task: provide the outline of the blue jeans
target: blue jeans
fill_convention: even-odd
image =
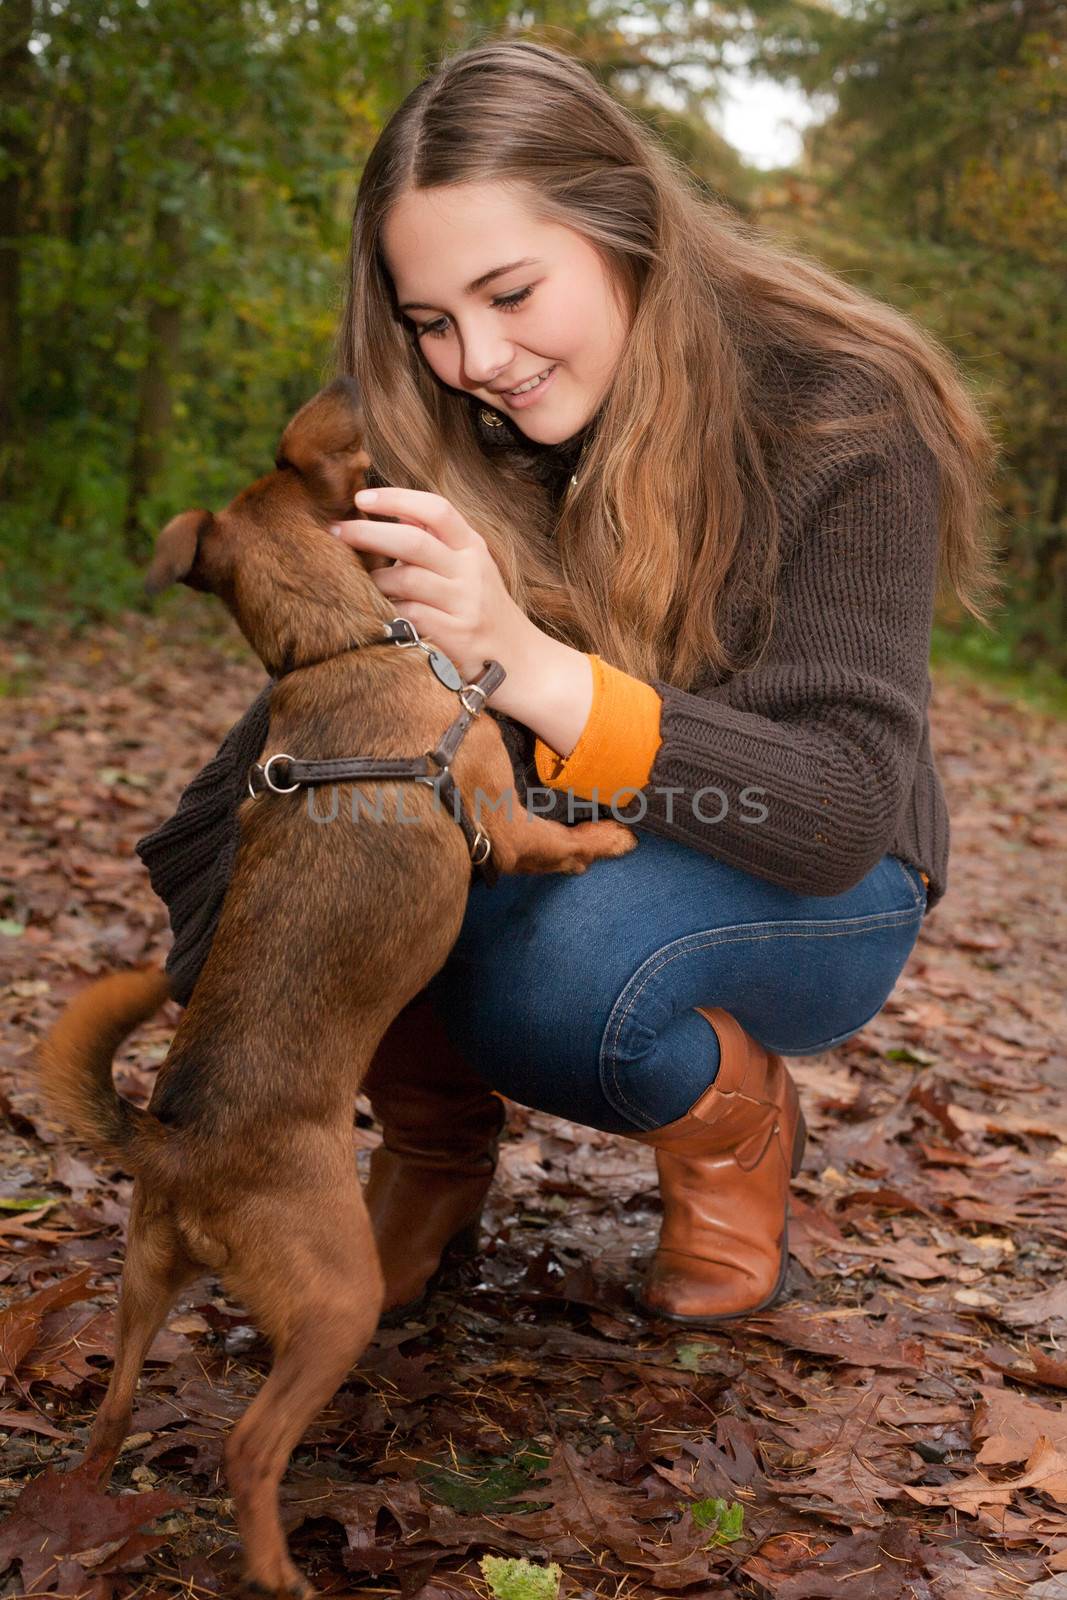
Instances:
[[[583,875],[502,875],[493,887],[474,881],[458,941],[425,992],[451,1041],[490,1087],[523,1104],[610,1132],[645,1132],[682,1116],[714,1080],[719,1060],[717,1036],[694,1006],[722,1007],[765,1047],[789,1057],[824,1052],[855,1034],[882,1008],[914,947],[926,907],[926,891],[918,870],[887,853],[859,884],[844,894],[816,897],[789,891],[682,844],[640,831],[637,849],[623,858],[595,861]]]

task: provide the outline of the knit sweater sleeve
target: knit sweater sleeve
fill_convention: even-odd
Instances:
[[[269,702],[274,680],[269,680],[239,722],[229,731],[215,755],[182,792],[175,813],[156,830],[135,843],[136,852],[147,868],[153,890],[166,903],[174,938],[165,966],[173,996],[183,1005],[187,1004],[212,942],[233,869],[239,839],[238,808],[246,793],[247,768],[261,755],[269,728]]]
[[[928,664],[937,570],[938,463],[909,423],[884,444],[812,480],[799,491],[792,538],[783,560],[772,641],[759,662],[722,683],[692,694],[655,677],[651,683],[662,697],[661,740],[646,788],[621,816],[799,893],[828,896],[851,890],[885,855],[912,787],[930,692]],[[645,815],[634,810],[645,797]]]

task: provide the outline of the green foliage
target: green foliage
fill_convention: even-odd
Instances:
[[[320,385],[327,363],[347,222],[340,201],[371,128],[353,104],[347,75],[282,27],[272,41],[264,12],[170,0],[146,8],[130,0],[54,13],[34,55],[33,97],[52,136],[22,180],[19,383],[9,400],[16,423],[0,468],[7,492],[0,528],[0,624],[43,622],[55,611],[76,624],[141,601],[140,574],[156,533],[170,516],[192,504],[224,504],[247,479],[269,468],[275,441],[291,410]]]
[[[275,443],[292,413],[330,377],[353,201],[365,156],[394,108],[438,57],[497,33],[546,38],[585,57],[599,76],[648,117],[713,189],[740,196],[749,175],[699,112],[715,87],[694,91],[687,78],[694,42],[709,59],[717,54],[718,25],[695,18],[681,25],[668,0],[650,0],[640,46],[620,30],[630,6],[545,0],[531,12],[494,0],[467,9],[425,0],[392,0],[373,8],[348,0],[258,0],[222,7],[200,0],[102,0],[92,6],[36,8],[21,0],[18,17],[31,20],[19,51],[17,23],[5,40],[11,72],[0,119],[0,172],[15,172],[18,184],[0,196],[0,236],[11,237],[13,272],[0,280],[0,600],[0,629],[47,624],[54,616],[77,628],[125,607],[144,607],[140,579],[157,532],[174,514],[194,506],[218,507],[272,465]],[[684,92],[683,113],[647,105],[643,85],[654,76]]]
[[[728,1502],[721,1498],[710,1498],[689,1503],[690,1514],[697,1529],[711,1529],[711,1534],[704,1547],[710,1549],[731,1543],[743,1537],[744,1509],[740,1503],[734,1501]]]
[[[495,1600],[556,1600],[562,1575],[561,1569],[555,1562],[546,1567],[540,1567],[522,1558],[505,1558],[486,1556],[481,1559],[479,1565]]]
[[[968,624],[958,626],[963,651],[976,662],[1038,673],[1067,670],[1067,463],[1060,443],[1067,406],[1067,323],[1061,313],[1067,262],[1067,192],[1062,181],[1067,94],[1059,0],[994,0],[980,8],[953,0],[848,0],[828,8],[818,0],[754,0],[749,41],[763,70],[835,100],[834,112],[809,136],[802,183],[792,192],[770,198],[763,220],[845,277],[912,315],[951,347],[987,405],[1002,447],[998,495],[1007,610],[995,616],[997,640]]]
[[[1018,641],[1030,631],[1031,615],[1014,605],[998,616],[994,635],[969,621],[953,630],[934,624],[930,659],[941,677],[978,678],[988,685],[1002,689],[1010,698],[1024,700],[1041,712],[1067,719],[1067,682],[1060,664],[1060,653],[1054,649],[1047,648],[1044,656],[1033,658]]]

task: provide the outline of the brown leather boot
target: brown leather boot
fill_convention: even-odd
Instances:
[[[780,1296],[788,1265],[787,1221],[789,1181],[800,1169],[806,1138],[806,1127],[795,1085],[780,1056],[761,1047],[721,1008],[695,1008],[715,1030],[721,1050],[717,1078],[685,1115],[660,1128],[634,1137],[655,1148],[663,1210],[660,1239],[641,1297],[644,1307],[656,1315],[701,1325],[732,1320],[768,1307]]]
[[[383,1129],[383,1143],[372,1152],[365,1196],[385,1278],[384,1313],[415,1310],[444,1261],[477,1253],[482,1209],[495,1170],[498,1144],[507,1116],[506,1102],[480,1079],[451,1044],[432,1006],[418,995],[396,1018],[380,1042],[363,1085]]]

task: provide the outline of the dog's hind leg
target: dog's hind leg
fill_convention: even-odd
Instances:
[[[108,1390],[92,1426],[86,1452],[79,1469],[96,1481],[106,1482],[128,1431],[134,1396],[147,1351],[183,1285],[202,1270],[185,1254],[168,1211],[155,1210],[146,1203],[142,1182],[134,1185],[117,1317],[114,1362]]]
[[[317,1414],[327,1404],[376,1331],[383,1299],[383,1280],[367,1212],[355,1176],[329,1173],[330,1186],[297,1195],[292,1205],[277,1205],[269,1219],[269,1235],[252,1251],[236,1248],[234,1268],[223,1275],[273,1342],[274,1362],[265,1384],[229,1437],[224,1455],[244,1552],[246,1582],[261,1594],[305,1597],[315,1593],[290,1559],[279,1511],[278,1488],[293,1449]]]

